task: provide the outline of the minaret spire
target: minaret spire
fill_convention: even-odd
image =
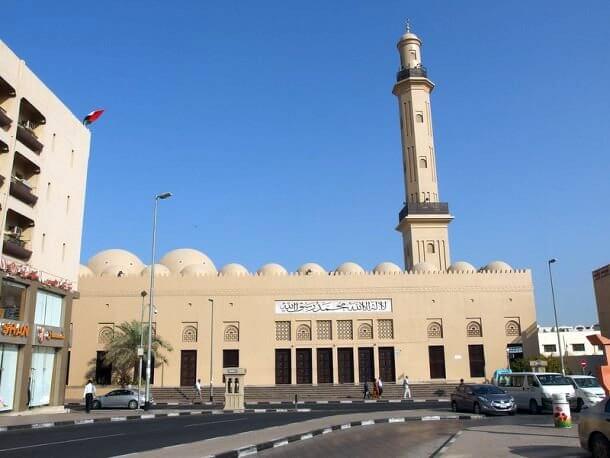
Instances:
[[[411,32],[410,20],[406,20],[406,31],[397,44],[401,63],[393,93],[398,99],[401,124],[401,135],[403,155],[403,167],[405,187],[405,205],[399,214],[399,224],[397,228],[403,235],[405,266],[409,271],[417,263],[426,262],[432,264],[439,270],[446,270],[450,264],[448,233],[448,226],[453,217],[449,214],[448,204],[440,201],[438,187],[430,98],[434,85],[428,78],[426,68],[422,66],[421,41],[418,36]]]
[[[407,33],[411,33],[411,25],[410,20],[408,17],[406,20],[405,28]]]

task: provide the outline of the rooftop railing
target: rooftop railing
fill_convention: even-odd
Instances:
[[[415,77],[420,77],[427,78],[427,69],[421,65],[413,68],[404,68],[398,71],[396,78],[397,82],[401,81],[408,78]]]
[[[404,218],[410,214],[449,214],[449,210],[448,203],[444,202],[409,202],[403,207],[399,213],[399,222]]]

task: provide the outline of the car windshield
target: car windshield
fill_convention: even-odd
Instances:
[[[495,386],[491,385],[485,385],[483,386],[479,386],[473,387],[473,393],[477,395],[488,395],[505,394],[505,392],[499,388]]]
[[[600,387],[600,385],[596,379],[592,377],[586,377],[581,378],[575,378],[573,379],[579,387],[584,388],[595,388]]]
[[[547,374],[543,375],[539,374],[537,376],[539,380],[542,385],[571,385],[568,379],[562,375],[556,374]]]

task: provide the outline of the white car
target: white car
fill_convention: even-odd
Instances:
[[[583,375],[569,375],[568,377],[574,388],[577,401],[576,411],[580,411],[583,407],[588,408],[593,407],[604,399],[606,395],[604,390],[595,377]]]
[[[576,400],[574,388],[570,380],[558,373],[546,373],[524,372],[520,373],[501,374],[495,383],[514,398],[519,409],[526,409],[533,414],[552,409],[552,395],[556,393],[564,393],[571,408],[576,408]]]

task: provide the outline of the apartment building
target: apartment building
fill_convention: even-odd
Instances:
[[[0,225],[3,237],[0,272],[0,411],[17,411],[44,405],[63,405],[63,395],[68,366],[69,329],[72,299],[75,295],[80,255],[87,167],[89,154],[90,132],[22,61],[0,40]]]

